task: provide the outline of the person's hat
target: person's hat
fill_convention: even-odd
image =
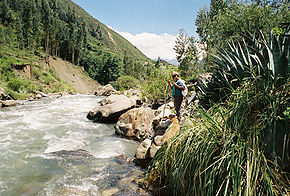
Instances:
[[[174,71],[172,72],[172,76],[175,75],[179,76],[178,72]]]

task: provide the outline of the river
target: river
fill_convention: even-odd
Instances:
[[[114,133],[114,125],[95,123],[86,118],[87,113],[97,105],[102,98],[88,95],[71,95],[58,98],[44,98],[38,101],[24,103],[15,107],[0,109],[0,195],[26,195],[109,195],[115,193],[118,195],[139,195],[138,191],[134,190],[134,186],[129,179],[136,174],[142,174],[141,169],[125,159],[133,156],[138,145],[137,142],[118,137]]]

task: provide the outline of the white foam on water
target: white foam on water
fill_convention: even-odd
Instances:
[[[121,155],[120,153],[116,152],[102,152],[95,157],[97,158],[105,159],[115,157]]]
[[[36,182],[44,184],[45,188],[44,195],[53,195],[57,192],[56,188],[60,186],[74,187],[84,191],[88,191],[90,195],[97,193],[97,185],[99,181],[110,177],[107,168],[112,167],[114,157],[124,154],[128,156],[133,153],[137,143],[121,138],[115,136],[113,125],[108,125],[95,123],[86,119],[87,113],[99,104],[100,98],[93,96],[88,96],[78,95],[76,96],[65,96],[58,99],[44,99],[37,102],[29,102],[24,105],[19,106],[0,112],[0,153],[4,160],[0,160],[1,171],[12,171],[19,175],[15,178],[6,172],[0,172],[0,181],[0,187],[5,187],[6,190],[0,190],[0,195],[8,189],[12,190],[14,188],[8,180],[13,180],[14,184],[22,185],[23,178],[19,178],[23,171],[28,166],[23,164],[29,164],[34,165],[36,173],[32,175],[40,176],[56,170],[60,169],[64,172],[57,173],[50,179],[45,182]],[[64,150],[70,151],[79,149],[86,150],[96,158],[90,162],[78,163],[75,165],[71,162],[60,162],[60,165],[54,161],[45,161],[56,158],[49,153]],[[17,166],[7,163],[14,163],[13,160],[17,160]],[[78,174],[85,172],[83,176]]]
[[[59,138],[55,138],[55,137],[49,140],[48,143],[47,150],[46,148],[45,153],[49,153],[58,151],[63,150],[75,150],[80,149],[85,146],[86,140],[85,142],[86,137],[82,134],[80,132],[76,132],[68,131],[66,135],[63,137]]]

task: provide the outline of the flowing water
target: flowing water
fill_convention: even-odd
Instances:
[[[122,196],[122,188],[124,195],[139,195],[130,187],[132,186],[121,182],[130,181],[125,178],[142,171],[132,163],[126,161],[126,157],[133,157],[138,143],[114,135],[114,125],[95,123],[85,118],[89,111],[99,104],[101,97],[85,95],[76,95],[74,96],[66,96],[59,98],[46,98],[33,102],[26,102],[22,105],[14,107],[0,109],[0,195],[93,195],[101,195],[105,193],[110,196],[110,192],[104,190],[112,190],[111,193],[117,193]]]

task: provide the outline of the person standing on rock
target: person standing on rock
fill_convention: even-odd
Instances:
[[[181,116],[180,112],[181,106],[183,99],[182,91],[186,89],[185,88],[184,84],[180,78],[178,72],[174,72],[176,71],[172,72],[172,77],[174,81],[172,85],[168,78],[167,81],[172,90],[172,95],[174,99],[174,105],[176,113],[176,117],[177,116],[179,120],[181,120]]]

